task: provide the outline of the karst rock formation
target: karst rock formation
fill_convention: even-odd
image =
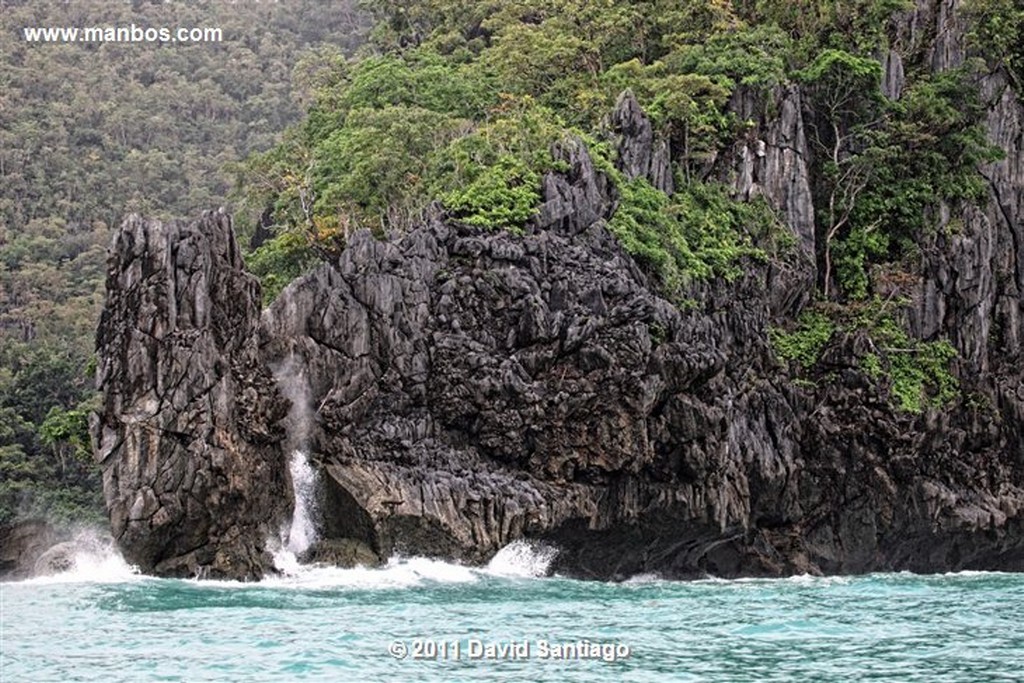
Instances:
[[[799,87],[782,87],[767,95],[738,91],[731,105],[754,129],[710,169],[742,196],[763,195],[777,208],[796,240],[788,256],[745,263],[740,277],[690,283],[683,307],[663,298],[606,227],[618,201],[613,184],[575,140],[557,149],[567,170],[543,178],[543,205],[523,234],[484,231],[436,216],[393,240],[354,233],[341,257],[294,281],[261,313],[258,282],[246,272],[226,214],[208,213],[192,223],[126,219],[111,250],[106,307],[98,335],[99,378],[106,398],[93,426],[114,535],[129,560],[156,574],[257,578],[272,568],[268,550],[292,507],[287,465],[291,450],[301,444],[321,473],[319,521],[324,540],[359,540],[381,558],[397,552],[483,562],[514,539],[534,539],[559,547],[555,570],[580,577],[615,578],[648,571],[671,577],[749,576],[901,570],[1024,569],[1024,108],[1005,75],[996,72],[981,79],[989,137],[1007,153],[983,169],[992,189],[989,203],[943,217],[964,224],[958,231],[936,231],[906,292],[913,302],[906,322],[914,338],[947,337],[959,353],[954,369],[965,390],[981,399],[915,415],[898,411],[857,368],[861,341],[854,334],[826,351],[835,380],[822,388],[794,382],[790,368],[773,355],[768,329],[800,315],[815,287],[815,225],[805,107]],[[672,191],[669,150],[627,92],[608,121],[621,172]],[[921,0],[904,18],[904,49],[925,50],[933,70],[951,68],[963,60],[952,0]],[[884,94],[898,98],[904,76],[899,50],[884,58]]]

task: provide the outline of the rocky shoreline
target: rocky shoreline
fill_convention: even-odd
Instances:
[[[113,245],[107,283],[108,299],[98,335],[99,376],[106,400],[93,426],[114,535],[129,561],[152,573],[252,579],[272,570],[267,547],[293,506],[286,461],[301,446],[320,470],[323,556],[417,554],[480,563],[517,538],[544,540],[560,547],[555,572],[605,580],[653,571],[671,578],[889,571],[1024,570],[1024,108],[1005,75],[994,71],[977,83],[987,105],[986,130],[1006,156],[983,169],[992,191],[987,206],[938,208],[942,224],[962,227],[937,231],[923,247],[918,270],[892,286],[891,297],[909,301],[898,313],[913,340],[949,339],[961,396],[948,406],[912,413],[896,408],[863,364],[869,339],[855,333],[834,335],[811,382],[775,355],[770,330],[790,326],[811,300],[815,285],[815,222],[805,128],[810,115],[797,86],[761,93],[738,89],[729,107],[752,124],[748,135],[707,169],[741,197],[763,196],[783,219],[794,246],[763,260],[748,259],[736,278],[691,282],[678,301],[666,301],[607,229],[619,197],[580,141],[566,140],[557,151],[567,170],[543,177],[543,204],[523,234],[481,231],[437,215],[398,238],[380,242],[364,231],[351,235],[342,257],[292,282],[266,311],[259,311],[259,284],[245,271],[228,215],[210,212],[189,223],[127,218]],[[608,121],[620,172],[671,192],[669,149],[628,93]],[[934,72],[952,68],[964,60],[950,3],[922,1],[902,16],[904,53],[924,54]],[[901,52],[884,57],[883,94],[897,98],[904,82]]]
[[[913,416],[894,409],[859,369],[857,338],[840,339],[827,351],[833,381],[820,387],[797,383],[771,350],[769,327],[797,317],[813,289],[813,266],[799,245],[784,259],[746,263],[739,278],[693,283],[683,309],[660,297],[605,226],[617,198],[582,146],[569,143],[562,151],[569,172],[545,178],[545,205],[526,234],[488,233],[437,218],[391,242],[356,233],[341,258],[295,281],[260,315],[257,285],[244,271],[227,215],[209,213],[189,224],[127,219],[115,244],[98,344],[106,403],[95,427],[115,536],[130,561],[155,574],[256,578],[270,569],[265,544],[286,515],[291,495],[284,466],[301,420],[302,444],[323,472],[321,526],[327,539],[354,539],[383,557],[399,552],[481,563],[514,539],[532,538],[559,546],[556,572],[609,580],[647,571],[677,577],[1024,568],[1024,475],[1022,471],[1020,371],[1005,364],[961,380],[991,398],[986,411],[963,403]],[[973,342],[961,339],[962,371],[978,368],[967,351]],[[626,149],[651,138],[622,138]],[[284,383],[269,378],[287,364]],[[643,119],[622,128],[644,131]]]

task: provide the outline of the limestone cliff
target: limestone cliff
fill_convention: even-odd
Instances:
[[[278,442],[283,436],[276,424],[288,408],[257,355],[256,336],[260,299],[259,282],[245,272],[228,216],[210,212],[192,223],[151,221],[132,216],[123,223],[111,248],[107,284],[107,300],[97,336],[98,381],[104,392],[104,405],[92,428],[114,537],[128,560],[147,572],[179,576],[259,577],[270,562],[263,545],[284,519],[290,504],[284,457]]]
[[[561,548],[557,568],[568,574],[608,578],[655,570],[669,576],[746,575],[910,569],[1019,568],[1024,560],[1023,497],[1016,420],[959,409],[917,417],[895,411],[857,369],[856,337],[830,351],[839,380],[816,391],[795,384],[773,355],[767,338],[770,323],[792,318],[809,299],[814,270],[803,249],[770,264],[749,263],[738,280],[695,284],[686,295],[698,305],[683,311],[658,296],[604,226],[616,198],[580,147],[563,152],[571,172],[545,179],[545,208],[526,234],[487,233],[436,220],[393,242],[356,234],[341,260],[293,283],[264,315],[260,341],[268,361],[302,367],[314,420],[309,445],[329,476],[324,525],[329,535],[358,537],[384,555],[399,551],[482,561],[504,544],[521,537],[549,540]],[[622,144],[654,144],[638,136]]]
[[[558,571],[605,579],[652,571],[675,577],[975,569],[1024,570],[1024,373],[1021,354],[1024,295],[1024,107],[999,71],[980,77],[989,137],[1006,155],[984,169],[992,191],[987,204],[955,210],[938,206],[941,222],[957,221],[963,229],[934,231],[894,293],[911,301],[901,320],[917,339],[949,338],[959,355],[954,367],[964,399],[917,415],[896,409],[860,364],[870,340],[856,333],[837,335],[824,354],[817,383],[802,382],[773,354],[768,329],[795,319],[813,295],[818,241],[807,127],[814,114],[795,85],[760,94],[740,89],[729,106],[752,125],[748,135],[705,169],[744,197],[764,195],[796,238],[793,250],[766,262],[747,261],[739,278],[691,283],[679,308],[662,297],[606,227],[619,201],[613,184],[593,163],[582,144],[567,141],[558,151],[567,171],[546,175],[539,214],[521,235],[481,231],[437,215],[390,242],[355,233],[342,257],[293,282],[260,317],[255,282],[244,272],[226,217],[210,214],[191,224],[127,220],[115,242],[99,339],[100,375],[107,401],[95,428],[114,532],[131,559],[158,573],[257,576],[268,567],[263,545],[287,512],[286,450],[303,446],[324,473],[320,525],[325,538],[361,540],[383,557],[399,551],[481,562],[511,540],[533,537],[559,546]],[[939,71],[964,62],[956,0],[919,0],[915,9],[896,17],[898,41],[882,59],[884,96],[899,99],[908,58]],[[608,121],[621,172],[672,192],[669,151],[628,95]],[[271,378],[275,371],[292,407],[291,417]]]

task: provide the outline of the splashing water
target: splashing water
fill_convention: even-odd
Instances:
[[[286,575],[294,575],[301,569],[297,558],[316,541],[316,498],[317,476],[305,453],[312,421],[312,412],[310,400],[310,389],[303,364],[295,354],[290,354],[285,361],[273,369],[275,380],[280,390],[288,399],[291,405],[288,416],[286,445],[293,451],[289,466],[293,489],[294,507],[289,527],[280,531],[280,545],[274,540],[269,541],[271,547],[277,547],[273,552],[275,567]]]
[[[293,486],[294,502],[294,509],[284,548],[294,555],[299,555],[309,548],[316,540],[316,528],[315,523],[317,474],[310,464],[306,455],[301,451],[294,451],[289,466]]]
[[[486,567],[475,567],[433,558],[393,556],[383,566],[343,568],[313,564],[305,565],[299,564],[293,553],[284,548],[275,555],[275,563],[282,576],[264,578],[260,585],[277,589],[315,589],[320,590],[353,588],[373,590],[396,589],[450,585],[470,585],[482,582],[540,578],[547,576],[550,565],[557,554],[557,547],[530,541],[515,541],[499,551]],[[204,581],[202,585],[244,589],[252,585],[231,581]]]
[[[501,549],[491,560],[487,566],[488,573],[501,576],[512,577],[542,577],[546,575],[551,564],[558,552],[557,548],[549,545],[520,540],[515,541]]]
[[[26,580],[25,583],[35,584],[90,583],[118,583],[143,579],[137,567],[128,564],[116,548],[110,535],[98,530],[90,529],[82,531],[71,541],[58,544],[49,550],[47,554],[56,550],[67,548],[60,551],[62,567],[58,570],[49,569],[36,565],[37,576]]]
[[[114,550],[110,549],[102,554],[88,551],[77,554],[73,559],[72,566],[65,571],[49,575],[38,576],[24,581],[30,584],[93,583],[120,583],[140,580],[144,578],[139,572],[138,568],[129,564]]]
[[[480,570],[439,560],[419,557],[392,557],[384,566],[372,568],[359,566],[348,568],[318,565],[289,565],[276,556],[282,576],[265,578],[260,585],[280,589],[315,590],[348,589],[382,590],[445,585],[474,584],[485,576]],[[223,582],[226,588],[245,587],[237,582]]]
[[[286,446],[292,450],[304,450],[307,446],[313,419],[310,390],[304,365],[294,352],[272,370],[277,385],[283,395],[288,399],[290,406],[287,421],[287,435]]]

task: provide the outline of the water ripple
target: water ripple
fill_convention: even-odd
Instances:
[[[1024,635],[1019,616],[1024,610],[1024,575],[989,573],[930,576],[887,574],[857,577],[675,583],[649,577],[622,584],[579,582],[557,577],[540,579],[408,559],[382,569],[314,574],[259,584],[228,584],[140,578],[106,582],[33,582],[0,584],[2,681],[296,680],[539,681],[755,681],[846,680],[937,681],[1020,680]],[[628,646],[629,656],[613,660],[541,658],[539,645],[579,642]],[[530,645],[529,658],[471,659],[466,652],[471,643]],[[434,659],[395,658],[388,650],[395,641],[410,649],[427,644],[435,648]],[[441,646],[450,648],[447,657],[435,656]],[[458,644],[460,657],[450,656],[452,644]]]

